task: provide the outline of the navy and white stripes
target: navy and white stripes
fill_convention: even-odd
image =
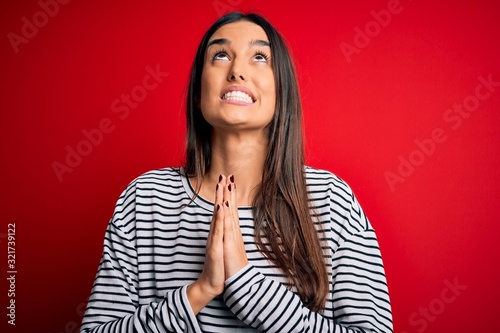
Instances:
[[[192,201],[194,193],[189,181],[175,167],[147,172],[134,180],[120,196],[105,236],[103,253],[80,332],[258,332],[392,332],[392,317],[384,270],[377,240],[374,232],[348,185],[329,172],[305,167],[311,211],[318,226],[325,230],[321,233],[330,281],[330,289],[324,313],[316,313],[305,307],[292,289],[288,288],[284,274],[274,266],[260,253],[254,241],[253,215],[251,207],[239,207],[240,222],[249,264],[226,281],[226,289],[195,316],[192,311],[186,295],[186,287],[197,279],[203,268],[206,242],[214,205],[199,196]]]

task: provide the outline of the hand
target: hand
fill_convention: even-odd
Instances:
[[[227,279],[236,273],[246,265],[248,264],[248,261],[239,222],[238,209],[236,203],[236,186],[234,182],[234,176],[230,176],[226,180],[223,193],[223,220],[224,230],[223,245],[224,269],[225,279]]]
[[[240,228],[239,221],[238,211],[236,203],[236,188],[233,175],[227,178],[221,174],[216,190],[214,209],[210,230],[207,240],[205,261],[203,270],[197,281],[187,287],[187,295],[194,313],[196,314],[214,298],[224,291],[224,284],[225,280],[236,273],[248,263],[248,261]]]
[[[187,291],[187,295],[194,313],[196,314],[214,298],[223,292],[225,279],[224,268],[223,242],[224,232],[224,215],[223,202],[224,188],[226,184],[226,178],[221,176],[216,187],[216,191],[214,209],[210,229],[207,240],[205,261],[203,270],[196,282],[188,286]]]

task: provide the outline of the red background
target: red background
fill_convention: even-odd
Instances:
[[[456,1],[404,0],[393,8],[390,1],[253,1],[249,0],[191,1],[70,1],[44,17],[40,2],[8,0],[0,4],[1,66],[1,199],[0,260],[2,270],[0,328],[1,332],[76,332],[101,254],[104,231],[120,193],[131,179],[148,170],[181,163],[183,159],[185,84],[197,44],[207,27],[227,10],[257,11],[265,15],[286,37],[294,54],[298,68],[305,115],[308,164],[335,172],[352,186],[378,234],[388,278],[396,332],[468,332],[497,329],[499,264],[497,212],[500,108],[500,86],[492,87],[489,96],[473,104],[480,76],[500,82],[500,5],[494,1]],[[16,326],[7,326],[7,223],[16,222]],[[124,94],[139,93],[148,67],[170,73],[127,114],[113,112],[112,103]],[[52,164],[66,164],[67,146],[87,153],[58,177]],[[475,109],[468,117],[446,121],[448,109],[467,100]],[[84,130],[95,134],[104,118],[112,128],[89,147]],[[39,25],[36,32],[24,29],[30,37],[17,44],[8,39],[22,34],[26,20]],[[374,18],[389,7],[394,12],[382,27]],[[432,132],[441,129],[441,142],[431,145]],[[386,178],[387,171],[402,177],[391,186]],[[346,57],[340,46],[348,44],[358,49]],[[418,165],[409,170],[399,165],[402,159]],[[449,283],[462,286],[450,291]],[[415,140],[428,144],[420,149]],[[358,34],[368,28],[365,39]],[[482,86],[480,94],[489,92]]]

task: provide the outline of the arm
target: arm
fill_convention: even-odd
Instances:
[[[335,322],[324,316],[305,307],[298,296],[287,288],[274,280],[267,278],[252,266],[248,265],[238,273],[226,281],[225,302],[240,320],[257,329],[268,332],[392,332],[392,321],[385,277],[376,239],[373,231],[369,230],[353,236],[350,240],[344,242],[333,257],[333,302]]]
[[[207,240],[205,261],[203,270],[198,279],[187,288],[187,297],[195,314],[202,310],[211,300],[222,293],[224,289],[224,282],[227,274],[232,270],[238,270],[247,263],[246,256],[241,235],[241,232],[235,233],[233,229],[234,225],[234,221],[238,221],[237,208],[233,208],[236,201],[234,183],[221,174],[215,192],[215,199],[214,210],[211,223],[210,230]],[[241,266],[236,266],[239,260],[234,260],[231,254],[236,247],[243,256]]]
[[[135,195],[134,184],[131,184],[118,201],[112,221],[108,225],[105,237],[103,254],[82,324],[81,332],[200,332],[200,328],[192,311],[186,293],[187,286],[168,292],[161,301],[142,304],[138,294],[137,251],[134,243],[135,233],[135,211],[134,207]]]
[[[344,182],[337,178],[326,178],[327,184],[318,177],[315,189],[313,200],[318,207],[324,207],[324,224],[330,250],[332,268],[329,274],[331,285],[331,294],[327,301],[326,316],[308,309],[296,294],[283,285],[265,276],[249,264],[227,280],[224,300],[233,313],[241,320],[253,327],[266,332],[392,332],[392,317],[384,269],[377,240],[374,232],[351,190]],[[329,205],[322,204],[325,200],[329,200]]]

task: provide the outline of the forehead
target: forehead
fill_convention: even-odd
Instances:
[[[247,43],[252,40],[260,40],[269,41],[267,36],[264,30],[258,25],[254,23],[247,21],[239,21],[231,23],[222,26],[211,36],[210,41],[217,39],[223,38],[227,39],[232,42],[236,42],[241,41]]]

